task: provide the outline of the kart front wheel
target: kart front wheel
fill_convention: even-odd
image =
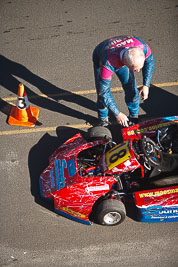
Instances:
[[[108,139],[112,139],[112,135],[109,129],[105,127],[101,126],[94,126],[96,127],[92,127],[88,129],[87,137],[89,140],[100,139],[104,139],[102,138]]]
[[[108,199],[103,201],[98,205],[98,207],[96,211],[96,216],[99,223],[106,226],[112,226],[117,225],[123,222],[126,216],[126,210],[124,205],[120,200],[112,199]]]

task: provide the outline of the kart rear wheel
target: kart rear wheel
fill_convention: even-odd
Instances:
[[[96,215],[98,222],[102,225],[108,226],[112,226],[117,225],[123,222],[126,216],[126,210],[124,205],[120,200],[112,199],[108,199],[103,201],[98,205],[98,207],[96,211]]]
[[[109,129],[105,127],[101,126],[96,126],[88,129],[87,139],[92,140],[105,138],[106,139],[112,139],[112,135]]]

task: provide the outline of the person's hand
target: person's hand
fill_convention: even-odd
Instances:
[[[120,112],[116,117],[116,119],[118,123],[119,124],[125,127],[128,127],[128,123],[129,119],[128,118],[124,113]]]
[[[146,100],[148,98],[149,92],[149,87],[147,86],[142,86],[139,92],[139,94],[142,100]]]

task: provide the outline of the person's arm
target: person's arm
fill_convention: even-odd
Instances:
[[[154,65],[155,61],[153,54],[150,55],[150,56],[146,58],[143,69],[142,68],[143,80],[143,86],[145,86],[150,87],[150,83],[154,69]]]
[[[142,100],[146,100],[148,98],[149,92],[150,83],[152,76],[153,73],[155,60],[153,54],[152,54],[147,58],[146,58],[143,69],[142,68],[143,80],[143,85],[141,89],[140,90],[139,95],[140,95]]]

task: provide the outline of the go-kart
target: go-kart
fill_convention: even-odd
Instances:
[[[85,138],[79,133],[68,140],[55,151],[49,158],[49,165],[43,172],[40,177],[40,186],[41,196],[46,199],[54,202],[54,210],[58,213],[69,218],[86,224],[90,224],[94,221],[102,225],[117,225],[124,221],[127,213],[127,203],[133,202],[135,209],[136,220],[144,222],[165,222],[178,221],[178,116],[166,117],[151,120],[122,129],[123,142],[116,144],[112,139],[112,135],[109,129],[101,126],[98,126],[90,128]]]

